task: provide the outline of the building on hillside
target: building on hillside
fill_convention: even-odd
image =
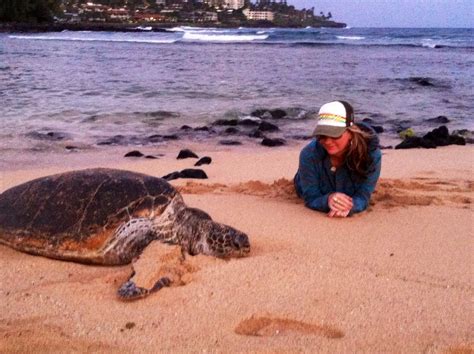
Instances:
[[[165,16],[157,13],[149,12],[138,12],[134,14],[133,18],[135,22],[175,22],[173,21],[167,21],[170,19]]]
[[[107,9],[107,13],[111,21],[119,21],[117,22],[127,21],[131,18],[130,14],[128,10],[124,8],[117,8],[119,9],[109,8],[111,9]]]
[[[243,0],[224,0],[224,2],[223,7],[226,9],[232,9],[237,10],[243,8],[245,4],[245,1]]]
[[[203,4],[204,3],[211,7],[217,7],[215,8],[219,7],[222,1],[220,0],[203,0]]]
[[[218,18],[217,13],[213,12],[205,11],[199,12],[201,11],[197,11],[198,15],[199,13],[198,20],[200,22],[217,22],[218,20]]]
[[[257,21],[260,20],[273,21],[274,19],[274,12],[270,11],[255,11],[247,8],[243,10],[243,14],[245,15],[248,20],[253,20]]]
[[[96,4],[91,2],[87,2],[86,4],[81,5],[81,6],[84,11],[84,12],[95,13],[99,13],[106,12],[108,8],[107,6],[100,4]]]

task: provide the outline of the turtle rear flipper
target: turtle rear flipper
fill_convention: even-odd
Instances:
[[[171,280],[167,277],[162,277],[149,289],[142,287],[137,286],[134,281],[130,280],[126,282],[118,289],[117,294],[120,299],[126,301],[136,300],[145,297],[154,292],[156,292],[162,288],[171,285]]]

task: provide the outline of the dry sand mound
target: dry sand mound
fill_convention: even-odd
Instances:
[[[385,208],[389,208],[409,206],[446,205],[448,204],[460,207],[468,207],[472,204],[474,188],[474,181],[468,180],[444,180],[424,178],[414,178],[412,179],[381,179],[378,184],[371,201],[372,206],[376,205]],[[295,192],[292,181],[283,178],[277,180],[272,183],[266,183],[259,181],[251,181],[230,185],[226,185],[218,183],[214,184],[210,184],[194,182],[188,182],[183,186],[177,187],[182,194],[240,194],[258,196],[264,198],[272,198],[294,202],[300,202]]]

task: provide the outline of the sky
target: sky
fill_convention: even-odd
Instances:
[[[351,27],[462,27],[474,28],[474,0],[287,0],[289,5],[294,5],[297,9],[314,7],[316,15],[323,11],[326,15],[329,10],[332,14],[333,20],[346,23]]]

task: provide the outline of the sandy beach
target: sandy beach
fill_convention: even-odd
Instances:
[[[210,179],[170,181],[181,191],[187,205],[205,210],[217,221],[230,225],[248,234],[252,248],[249,257],[227,260],[198,256],[185,258],[179,283],[135,302],[121,302],[116,295],[117,288],[130,276],[131,266],[109,267],[89,266],[28,255],[0,245],[1,282],[0,291],[0,353],[49,352],[191,353],[204,352],[222,353],[364,352],[373,353],[470,353],[474,352],[473,317],[473,176],[474,148],[470,146],[452,146],[430,150],[384,150],[382,175],[368,211],[346,219],[332,219],[306,208],[295,196],[291,181],[297,167],[299,152],[305,142],[281,148],[230,148],[191,144],[187,146],[200,156],[212,156],[212,164],[203,167]],[[195,159],[176,160],[180,146],[169,144],[159,159],[123,158],[126,148],[57,155],[41,155],[34,159],[20,157],[0,173],[0,192],[37,177],[70,170],[95,167],[113,167],[159,176],[193,166]],[[143,254],[142,267],[154,267],[158,246]],[[156,153],[156,149],[142,148],[144,153]]]

